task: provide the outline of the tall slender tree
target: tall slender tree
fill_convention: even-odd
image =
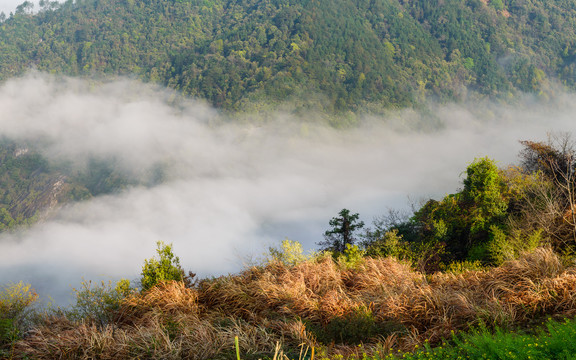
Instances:
[[[318,245],[322,246],[322,250],[327,250],[335,252],[345,252],[347,244],[353,245],[356,241],[355,234],[356,231],[364,227],[364,222],[359,220],[359,213],[351,214],[349,209],[343,209],[339,212],[339,216],[331,219],[329,224],[332,228],[324,233],[324,241],[319,242]]]

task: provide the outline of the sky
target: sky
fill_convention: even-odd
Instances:
[[[17,6],[24,2],[23,0],[0,0],[0,12],[4,12],[7,15],[14,12]],[[34,1],[35,5],[36,4],[38,2]]]
[[[15,140],[35,142],[45,156],[55,161],[65,160],[82,169],[90,158],[113,159],[126,172],[143,178],[160,165],[166,172],[165,181],[153,186],[133,186],[118,194],[101,196],[62,208],[54,217],[20,233],[0,235],[0,284],[19,281],[29,282],[44,296],[50,296],[59,304],[70,301],[72,287],[78,286],[83,279],[100,280],[137,279],[144,259],[154,256],[157,241],[171,243],[184,268],[204,277],[236,272],[286,238],[299,241],[308,249],[315,249],[330,221],[343,207],[358,213],[367,224],[390,209],[407,209],[410,203],[443,196],[459,189],[466,166],[477,158],[489,156],[501,167],[516,162],[521,140],[543,140],[550,131],[575,131],[576,95],[564,93],[548,104],[527,98],[517,104],[431,105],[426,117],[410,110],[395,112],[381,118],[364,118],[356,128],[339,130],[281,113],[270,123],[238,121],[224,117],[205,103],[190,99],[180,99],[171,91],[124,78],[101,83],[33,72],[21,78],[10,80],[0,85],[0,112],[0,134]]]

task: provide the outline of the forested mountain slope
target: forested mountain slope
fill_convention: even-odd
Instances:
[[[21,74],[29,68],[70,75],[118,74],[135,75],[145,80],[167,85],[186,94],[206,99],[215,106],[230,110],[256,110],[264,106],[272,107],[286,101],[302,109],[313,107],[329,112],[411,106],[431,97],[442,101],[463,99],[472,95],[508,98],[519,92],[534,92],[548,97],[557,82],[573,89],[575,85],[576,3],[565,0],[411,0],[70,0],[62,4],[43,0],[39,9],[34,9],[31,3],[23,3],[14,14],[3,18],[0,28],[0,78],[5,79]]]
[[[48,164],[48,161],[27,147],[2,139],[0,143],[0,231],[10,230],[18,226],[30,224],[47,215],[50,211],[71,200],[78,199],[89,196],[88,191],[84,188],[73,183],[69,177],[58,171]]]
[[[143,181],[138,182],[119,170],[115,169],[113,161],[98,160],[92,159],[83,167],[73,167],[62,161],[51,161],[34,149],[23,143],[17,143],[4,138],[0,138],[0,232],[14,229],[20,226],[27,226],[39,220],[47,218],[59,208],[71,202],[85,200],[94,196],[118,192],[130,185],[139,184],[148,185]]]

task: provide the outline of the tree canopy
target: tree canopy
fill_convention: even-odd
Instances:
[[[332,218],[329,222],[331,229],[325,231],[324,236],[324,240],[317,245],[321,245],[323,250],[331,251],[337,253],[344,253],[348,246],[354,245],[356,241],[356,232],[364,227],[364,222],[359,220],[359,213],[351,214],[349,209],[343,209],[339,212],[339,216]]]
[[[333,1],[283,0],[168,0],[133,1],[127,0],[88,0],[59,2],[41,1],[39,12],[31,11],[32,3],[23,3],[15,13],[0,22],[0,80],[21,74],[29,68],[69,75],[135,75],[145,80],[169,86],[187,95],[203,98],[221,109],[255,111],[290,103],[297,112],[313,108],[334,113],[352,111],[378,111],[385,108],[415,105],[430,97],[443,101],[464,99],[471,96],[508,98],[519,91],[534,93],[544,97],[552,94],[550,78],[574,90],[576,83],[576,6],[573,2],[534,0],[530,1],[430,0],[407,1],[395,0],[376,1],[356,0]]]

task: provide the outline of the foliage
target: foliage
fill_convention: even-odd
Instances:
[[[357,245],[346,244],[346,248],[343,253],[340,253],[337,258],[338,263],[346,268],[356,268],[362,263],[364,255],[365,255],[365,251],[363,250]]]
[[[14,346],[15,342],[21,338],[27,329],[29,316],[32,310],[32,306],[38,300],[38,296],[31,286],[21,283],[5,286],[0,293],[0,356],[3,356],[13,351],[12,347]]]
[[[522,154],[525,160],[522,168],[510,168],[504,171],[498,169],[493,161],[487,158],[478,159],[468,166],[462,190],[439,201],[430,199],[410,217],[400,217],[396,214],[390,214],[388,218],[375,221],[375,229],[365,232],[363,244],[368,256],[394,256],[411,262],[418,270],[429,273],[443,269],[450,269],[454,261],[456,268],[475,264],[496,265],[516,258],[521,254],[547,243],[552,233],[566,244],[572,236],[569,219],[560,221],[557,217],[566,217],[567,201],[560,207],[562,196],[566,197],[570,191],[565,190],[563,196],[554,188],[567,188],[544,175],[550,161],[538,160],[543,155],[535,155],[524,150]],[[546,154],[557,154],[553,148],[539,147],[548,149]],[[558,229],[558,222],[564,222],[564,232]],[[563,159],[567,155],[555,156]]]
[[[401,260],[408,261],[416,269],[424,273],[432,273],[439,270],[441,265],[440,262],[441,257],[444,253],[444,243],[436,241],[426,241],[418,240],[408,241],[404,239],[398,228],[392,228],[380,237],[376,237],[376,233],[368,234],[368,240],[363,243],[366,248],[366,255],[374,257],[384,257],[391,256]]]
[[[339,217],[335,217],[330,220],[329,224],[332,228],[324,233],[324,241],[318,243],[318,245],[322,246],[322,250],[335,252],[335,254],[344,253],[346,250],[348,245],[354,245],[356,238],[355,232],[364,227],[364,222],[359,220],[359,214],[350,214],[349,209],[342,209],[339,213]]]
[[[306,256],[303,251],[302,245],[300,242],[287,239],[282,241],[280,248],[270,247],[268,256],[270,260],[279,261],[287,265],[295,265],[302,262],[307,260],[314,256],[314,254],[310,254],[310,256]]]
[[[416,212],[410,221],[412,226],[405,228],[406,235],[420,240],[423,244],[441,246],[445,244],[446,252],[442,255],[449,256],[443,261],[477,260],[488,263],[492,262],[487,248],[490,241],[505,241],[507,226],[506,222],[510,196],[505,180],[493,161],[487,158],[478,159],[467,167],[467,175],[463,182],[464,187],[460,192],[446,196],[442,201],[430,200]]]
[[[490,231],[496,224],[500,224],[503,217],[505,216],[508,205],[508,201],[505,197],[505,182],[493,161],[487,158],[483,158],[475,161],[467,169],[467,176],[464,182],[464,187],[462,193],[463,201],[466,205],[473,204],[469,210],[470,232],[470,236],[475,236],[480,233]]]
[[[386,359],[450,359],[572,359],[576,353],[575,343],[576,339],[576,321],[568,319],[561,321],[556,321],[549,319],[545,324],[545,328],[539,327],[534,333],[512,332],[498,329],[494,332],[484,327],[480,327],[471,331],[452,336],[452,342],[434,348],[427,345],[421,350],[410,353],[405,353],[400,356],[390,355]],[[371,357],[365,359],[382,359],[379,357]]]
[[[525,188],[523,201],[520,205],[520,215],[518,226],[533,230],[542,229],[544,237],[550,240],[551,244],[559,251],[567,253],[572,253],[576,251],[576,190],[576,147],[569,134],[550,134],[547,142],[522,141],[524,148],[521,153],[522,167],[534,180]]]
[[[374,315],[371,310],[363,306],[353,311],[342,316],[331,318],[327,324],[321,326],[313,324],[309,324],[310,330],[319,341],[325,344],[336,343],[352,345],[359,345],[367,339],[375,338],[379,336],[385,336],[395,332],[399,332],[404,330],[402,325],[388,321],[388,322],[379,321]]]
[[[443,266],[442,270],[446,273],[458,274],[462,274],[468,271],[478,271],[486,269],[479,260],[471,261],[465,260],[463,261],[455,261]]]
[[[502,231],[498,229],[493,229],[493,237],[487,245],[487,252],[493,264],[500,265],[506,261],[516,259],[524,252],[530,252],[540,246],[544,245],[544,242],[542,238],[542,230],[540,229],[534,231],[530,234],[525,235],[517,231],[512,232],[511,234],[507,235]]]
[[[116,312],[120,307],[120,302],[136,290],[132,288],[129,280],[121,279],[113,287],[112,282],[102,282],[98,285],[93,285],[91,281],[82,281],[80,289],[74,289],[76,303],[71,308],[68,312],[68,317],[75,320],[82,320],[90,322],[94,322],[101,326],[105,326],[113,321]]]
[[[518,1],[434,0],[368,2],[359,0],[332,1],[226,0],[145,1],[107,0],[64,1],[63,3],[44,1],[37,13],[31,12],[28,5],[0,21],[0,45],[2,52],[0,63],[0,80],[23,74],[31,66],[43,71],[71,75],[134,75],[151,82],[162,83],[191,96],[203,98],[220,108],[258,112],[291,102],[293,112],[306,111],[311,108],[335,114],[369,111],[420,104],[430,97],[441,100],[459,100],[468,97],[498,96],[504,98],[519,92],[531,92],[545,98],[553,93],[551,84],[557,79],[567,87],[574,88],[576,80],[575,49],[576,5],[566,1]]]
[[[370,238],[367,242],[366,240],[364,244],[366,248],[366,255],[374,257],[385,257],[389,256],[398,258],[399,259],[404,259],[408,257],[407,255],[406,242],[404,242],[402,235],[399,235],[399,229],[392,229],[387,231],[381,236],[374,234],[369,234]]]
[[[172,251],[172,244],[168,245],[158,240],[156,250],[158,258],[152,258],[145,260],[142,270],[140,282],[142,291],[147,291],[159,283],[167,281],[184,281],[188,280],[186,275],[180,264],[179,258],[174,255]],[[194,276],[190,274],[192,278]]]

